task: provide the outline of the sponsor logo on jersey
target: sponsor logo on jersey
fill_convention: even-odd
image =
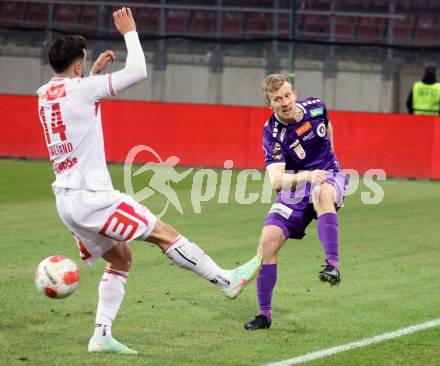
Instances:
[[[307,134],[308,135],[303,136],[302,140],[305,141],[307,141],[315,137],[315,134],[313,130],[311,131]]]
[[[298,157],[298,158],[302,160],[305,159],[306,155],[306,153],[302,146],[302,145],[299,144],[293,148],[293,150]]]
[[[269,212],[270,213],[275,213],[280,215],[286,219],[290,219],[289,218],[293,211],[294,210],[284,205],[279,203],[274,203],[276,204],[273,204]]]
[[[303,135],[306,132],[312,128],[312,126],[310,122],[306,122],[305,124],[295,130],[296,134],[299,136]]]
[[[66,84],[57,84],[59,85],[52,84],[50,88],[46,91],[47,97],[47,101],[52,101],[66,96],[65,85]]]
[[[281,131],[280,138],[281,142],[283,142],[286,131],[286,128],[283,128]]]
[[[298,145],[299,143],[299,139],[297,139],[288,147],[291,149]]]
[[[67,170],[72,168],[73,166],[77,164],[78,160],[76,157],[71,158],[73,159],[68,158],[65,160],[59,163],[52,161],[53,166],[53,170],[55,174],[61,174]]]
[[[317,126],[316,130],[319,137],[324,137],[326,134],[326,127],[324,122],[322,122]]]
[[[318,108],[312,109],[310,111],[310,115],[313,117],[315,117],[323,114],[323,107]]]

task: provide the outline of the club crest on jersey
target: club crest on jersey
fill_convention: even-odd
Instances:
[[[317,127],[316,131],[317,131],[318,136],[322,138],[323,137],[326,135],[326,127],[324,122],[321,122]]]
[[[313,117],[315,117],[323,114],[323,107],[319,108],[311,109],[310,111],[310,115]]]
[[[312,126],[310,122],[307,122],[300,127],[295,130],[296,134],[299,136],[300,136],[312,128]]]
[[[301,144],[297,144],[293,149],[293,150],[298,157],[298,158],[302,160],[305,159],[306,155],[306,153]]]
[[[57,85],[51,85],[51,87],[46,91],[47,97],[47,101],[52,101],[66,96],[65,85],[66,84],[61,84]]]

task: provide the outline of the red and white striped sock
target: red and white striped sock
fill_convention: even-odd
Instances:
[[[111,331],[112,323],[116,317],[125,294],[125,286],[128,276],[128,272],[117,270],[110,268],[106,268],[98,289],[99,297],[97,311],[96,315],[95,330],[94,336],[107,337],[111,337]]]

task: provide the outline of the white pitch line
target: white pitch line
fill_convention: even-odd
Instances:
[[[264,366],[289,366],[307,362],[329,356],[338,353],[366,346],[413,333],[440,325],[440,319],[436,319],[424,323],[400,329],[370,338],[366,338],[359,341],[354,342],[310,353],[297,357],[277,362],[265,364]]]

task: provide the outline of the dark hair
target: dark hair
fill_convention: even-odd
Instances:
[[[71,35],[67,36],[61,37],[53,41],[49,48],[48,53],[49,61],[51,65],[55,72],[60,73],[66,71],[73,62],[79,59],[84,57],[84,50],[86,47],[86,40],[82,36],[76,35]]]
[[[425,70],[424,75],[421,81],[427,84],[433,84],[437,82],[436,75],[436,65],[433,63],[429,63],[425,65]]]

